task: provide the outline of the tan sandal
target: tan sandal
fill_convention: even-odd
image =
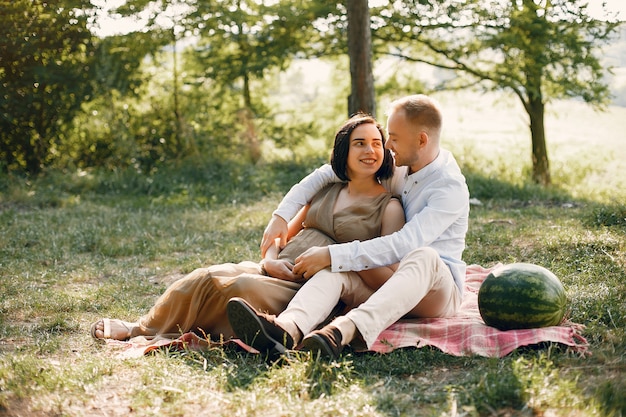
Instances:
[[[117,319],[113,319],[103,318],[93,323],[90,330],[91,336],[96,340],[114,339],[115,340],[126,340],[130,338],[132,333],[132,327],[128,325],[131,324]],[[126,329],[127,336],[123,338],[113,338],[111,334],[111,325],[112,321],[118,323]],[[96,333],[99,322],[103,322],[103,337],[98,337]]]

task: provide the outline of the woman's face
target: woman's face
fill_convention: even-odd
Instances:
[[[358,125],[351,133],[347,162],[347,171],[350,179],[354,179],[358,177],[373,176],[379,171],[384,159],[384,146],[381,134],[376,125],[369,123]]]

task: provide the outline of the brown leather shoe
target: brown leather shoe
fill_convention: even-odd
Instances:
[[[341,344],[342,336],[340,330],[333,326],[327,325],[319,330],[315,330],[304,337],[301,344],[302,350],[314,352],[333,359],[338,359],[343,349],[343,345]]]
[[[275,323],[275,316],[258,312],[248,303],[243,298],[235,297],[230,299],[227,305],[227,312],[229,321],[233,330],[237,337],[241,339],[247,344],[262,352],[275,353],[283,354],[289,349],[294,348],[294,341],[291,335],[281,327]]]

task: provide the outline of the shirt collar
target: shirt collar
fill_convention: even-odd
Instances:
[[[433,173],[438,171],[445,163],[445,158],[444,154],[446,151],[441,148],[436,158],[429,164],[424,167],[418,171],[414,173],[409,175],[409,169],[407,168],[405,172],[405,177],[407,180],[410,179],[416,181],[420,181],[428,177]]]

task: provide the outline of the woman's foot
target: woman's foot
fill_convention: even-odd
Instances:
[[[99,320],[92,324],[91,329],[91,335],[94,339],[101,340],[107,339],[120,340],[126,340],[130,338],[133,330],[138,324],[115,319],[109,319],[105,318]]]

